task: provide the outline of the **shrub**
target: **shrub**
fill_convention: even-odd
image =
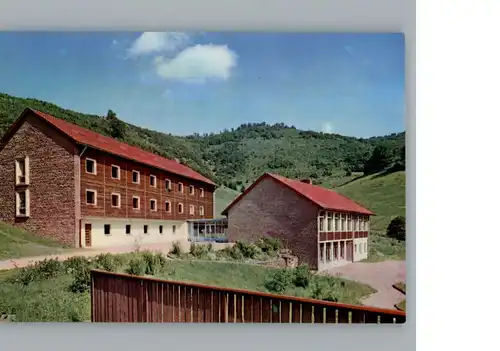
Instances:
[[[267,254],[274,254],[276,253],[283,247],[281,242],[279,239],[268,237],[262,237],[257,243],[257,245],[262,251],[263,252]]]
[[[204,256],[208,253],[208,249],[206,245],[200,244],[196,244],[192,242],[190,245],[190,254],[195,257],[200,258]]]
[[[236,241],[235,248],[240,251],[243,257],[252,259],[256,257],[257,256],[259,252],[259,248],[256,246],[250,243],[245,243],[240,241]]]
[[[156,274],[158,271],[166,266],[166,258],[160,253],[155,253],[148,251],[146,251],[142,253],[142,259],[144,263],[145,274],[152,275]]]
[[[388,226],[387,231],[387,235],[388,237],[396,239],[400,241],[405,241],[406,237],[405,224],[405,217],[401,216],[398,216],[392,220]]]
[[[139,276],[144,275],[146,271],[146,265],[143,259],[137,257],[130,260],[129,265],[126,269],[126,273]]]
[[[34,281],[56,278],[65,272],[65,268],[63,264],[57,258],[45,259],[43,261],[39,261],[22,268],[14,275],[7,280],[12,283],[19,283],[25,285],[27,285]]]
[[[86,267],[80,267],[76,269],[73,273],[73,280],[70,285],[69,288],[70,291],[76,293],[82,293],[86,292],[90,290],[91,280],[91,275],[90,271],[91,266]]]
[[[96,268],[104,270],[111,272],[116,271],[118,267],[117,263],[114,258],[110,253],[102,253],[97,256],[94,260],[96,267]]]
[[[92,260],[86,257],[82,256],[75,256],[69,258],[63,262],[63,264],[68,274],[74,274],[74,272],[80,272],[85,269],[90,269],[92,266]]]
[[[290,270],[286,269],[276,269],[268,274],[265,281],[265,286],[269,291],[277,293],[282,293],[291,285],[293,277]]]
[[[304,264],[302,264],[294,269],[293,274],[293,284],[298,287],[302,287],[305,288],[309,285],[311,278],[311,273],[308,266]]]
[[[179,242],[177,240],[175,243],[174,241],[172,248],[169,253],[170,254],[174,256],[181,256],[183,252],[182,248]]]
[[[315,299],[329,301],[334,302],[338,302],[339,298],[333,286],[329,285],[326,280],[315,280],[312,285],[311,290],[311,297]]]

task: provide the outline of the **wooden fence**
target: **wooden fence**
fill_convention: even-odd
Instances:
[[[406,313],[400,311],[341,304],[326,301],[293,297],[241,290],[216,287],[114,273],[98,270],[91,270],[92,281],[91,290],[92,322],[157,322],[232,323],[405,323]]]

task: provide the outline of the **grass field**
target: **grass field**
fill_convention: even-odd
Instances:
[[[72,275],[65,269],[47,279],[43,278],[50,271],[49,267],[39,271],[34,275],[39,277],[26,284],[9,280],[19,274],[20,270],[14,270],[0,272],[0,315],[14,315],[17,322],[41,322],[45,321],[70,322],[86,321],[90,320],[90,295],[88,291],[81,293],[71,291],[70,286],[74,279]],[[156,277],[182,281],[265,292],[270,292],[266,287],[266,281],[278,270],[261,266],[237,263],[182,261],[167,261],[166,265],[154,274]],[[363,284],[335,277],[313,276],[306,288],[289,284],[283,294],[319,298],[323,296],[335,296],[339,302],[357,304],[363,298],[374,292],[372,288]],[[110,256],[121,264],[115,267],[115,271],[124,272],[132,258],[141,258],[139,253]]]
[[[69,249],[54,241],[36,236],[31,234],[26,231],[8,224],[0,221],[0,260],[32,256],[45,255],[57,253],[61,253]]]

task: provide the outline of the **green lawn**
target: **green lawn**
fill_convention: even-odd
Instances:
[[[56,253],[60,253],[68,249],[62,245],[54,241],[33,235],[24,230],[21,229],[0,221],[0,260],[15,258],[52,254]]]
[[[54,321],[61,322],[90,321],[90,296],[89,292],[79,293],[71,292],[69,288],[73,280],[72,276],[64,271],[49,279],[40,278],[25,285],[11,282],[8,278],[16,275],[21,270],[14,270],[0,272],[0,314],[15,315],[15,321],[22,322]],[[270,292],[266,287],[266,281],[275,269],[254,265],[236,263],[206,262],[183,260],[179,261],[167,261],[166,266],[155,272],[154,276],[173,280],[199,283],[203,284],[265,292]],[[338,302],[345,303],[358,304],[361,299],[374,292],[372,288],[366,285],[336,277],[314,276],[307,288],[300,287],[290,284],[283,294],[308,297],[329,296],[337,296]],[[118,271],[123,273],[130,259],[140,254],[116,255],[120,257],[121,266],[114,267]],[[47,269],[41,271],[46,273]]]

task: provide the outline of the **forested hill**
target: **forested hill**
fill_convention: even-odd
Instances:
[[[404,169],[404,154],[405,132],[365,139],[301,130],[282,124],[269,125],[265,123],[245,124],[237,128],[216,133],[183,137],[153,131],[125,123],[110,110],[106,115],[101,116],[85,114],[65,109],[51,103],[32,99],[20,98],[0,93],[0,134],[3,135],[7,129],[26,107],[30,107],[50,114],[94,131],[110,136],[169,158],[177,158],[182,162],[217,182],[238,190],[254,180],[264,172],[274,172],[290,177],[312,178],[327,185],[350,178],[352,172],[374,173],[389,168]]]

